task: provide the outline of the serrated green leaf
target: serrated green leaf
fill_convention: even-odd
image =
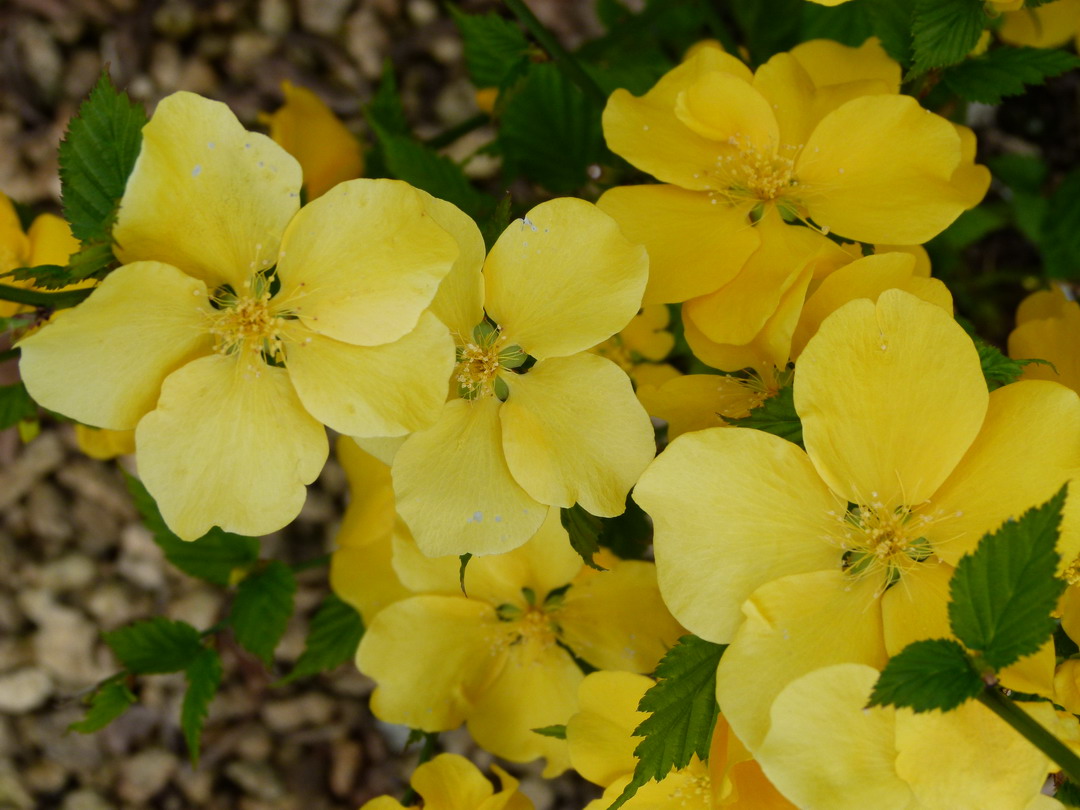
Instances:
[[[914,70],[921,73],[930,69],[954,64],[965,58],[975,46],[984,27],[986,19],[982,0],[916,0],[912,28]]]
[[[588,181],[588,167],[599,161],[604,149],[600,118],[601,110],[552,63],[531,65],[523,79],[513,87],[503,108],[499,132],[499,141],[507,171],[511,175],[519,173],[556,194],[573,192]]]
[[[239,585],[230,613],[230,622],[239,643],[268,666],[272,663],[274,650],[284,633],[287,623],[293,612],[293,599],[296,588],[295,577],[287,565],[277,560],[272,560],[259,570],[245,578]]]
[[[1047,78],[1053,77],[1080,66],[1080,58],[1059,49],[1047,49],[1024,47],[999,47],[950,68],[943,73],[943,82],[954,92],[969,101],[991,104],[999,104],[1003,98],[1023,93],[1026,86],[1043,84]]]
[[[384,132],[396,135],[408,135],[410,131],[405,111],[398,92],[397,83],[392,62],[388,59],[384,64],[379,86],[371,102],[365,110],[365,115],[369,121],[375,122]]]
[[[144,109],[115,87],[107,73],[103,73],[70,123],[59,150],[60,175],[64,217],[69,223],[75,237],[84,242],[107,239],[111,222],[141,147],[142,129],[147,120]]]
[[[801,421],[794,407],[793,386],[782,387],[776,395],[766,399],[760,406],[751,410],[748,416],[738,419],[728,420],[730,425],[757,429],[781,437],[803,447],[803,441]]]
[[[1068,173],[1051,197],[1043,223],[1041,244],[1045,268],[1048,275],[1055,278],[1075,278],[1080,276],[1080,169],[1075,169]]]
[[[580,555],[584,563],[595,570],[605,570],[593,561],[594,556],[600,549],[599,538],[603,528],[600,518],[589,513],[580,504],[576,504],[572,507],[560,509],[560,520],[563,527],[568,533],[571,547]]]
[[[54,265],[40,265],[36,266],[16,268],[0,276],[0,282],[9,279],[34,282],[34,286],[44,289],[57,289],[67,285],[69,281],[69,274],[66,266]]]
[[[187,622],[170,620],[163,617],[154,617],[104,634],[105,641],[126,669],[136,674],[154,674],[176,672],[185,669],[203,649],[198,631]]]
[[[184,697],[181,709],[181,728],[186,741],[193,768],[198,766],[201,744],[201,736],[210,703],[216,694],[222,680],[223,672],[221,661],[217,651],[205,647],[185,670],[185,677],[188,685]]]
[[[0,430],[9,428],[24,420],[34,419],[37,415],[37,407],[22,381],[9,385],[0,386]]]
[[[331,670],[355,657],[356,651],[364,632],[363,620],[355,609],[331,593],[325,599],[312,620],[305,643],[305,647],[290,674],[274,685],[283,685],[300,678]]]
[[[962,645],[951,639],[926,639],[911,643],[888,661],[873,689],[868,706],[893,706],[910,708],[917,713],[933,710],[948,711],[977,696],[986,685]]]
[[[215,527],[202,537],[194,541],[183,541],[167,527],[153,498],[138,479],[125,475],[127,486],[139,514],[168,561],[186,574],[222,586],[228,586],[238,579],[240,574],[250,568],[258,559],[260,546],[259,539],[232,534]]]
[[[1003,354],[1000,350],[976,336],[974,340],[980,360],[983,373],[990,391],[1017,381],[1026,366],[1032,364],[1049,365],[1048,361],[1037,359],[1012,359]]]
[[[480,14],[465,14],[453,5],[449,5],[450,11],[461,33],[464,47],[465,62],[471,79],[477,88],[498,87],[516,66],[529,57],[529,41],[515,23],[494,13]]]
[[[660,662],[655,673],[658,680],[642,697],[637,709],[651,714],[635,729],[634,736],[646,738],[634,749],[638,761],[630,782],[609,810],[615,810],[635,795],[638,789],[651,780],[661,781],[672,769],[686,768],[694,754],[703,760],[707,759],[712,735],[718,713],[715,695],[716,670],[725,647],[689,635],[681,638]]]
[[[113,677],[99,685],[89,699],[89,707],[83,719],[70,725],[67,730],[82,733],[93,733],[105,727],[119,717],[132,705],[136,702],[136,698],[126,684],[127,672]]]
[[[554,725],[532,729],[533,732],[540,735],[565,740],[566,738],[566,724]]]
[[[987,665],[997,671],[1038,650],[1053,634],[1056,621],[1050,616],[1067,584],[1055,575],[1060,556],[1056,550],[1061,513],[1066,498],[1066,486],[1043,505],[1028,510],[1017,520],[1008,520],[998,530],[983,537],[975,551],[962,557],[958,563],[950,584],[949,616],[952,632],[969,649],[977,653]]]
[[[912,49],[911,27],[915,4],[914,0],[863,0],[870,8],[870,13],[874,34],[878,37],[889,56],[902,65],[906,65],[911,61]]]

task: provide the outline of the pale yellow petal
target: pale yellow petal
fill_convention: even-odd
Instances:
[[[30,245],[29,266],[51,264],[63,266],[67,265],[70,255],[79,251],[80,243],[73,236],[67,222],[55,215],[44,213],[35,218],[27,232]]]
[[[950,579],[954,571],[953,567],[932,556],[904,571],[899,580],[881,596],[881,605],[885,646],[891,656],[897,654],[910,643],[929,638],[946,638],[952,636],[948,613]]]
[[[819,472],[833,490],[852,503],[867,504],[879,501],[890,506],[918,504],[930,497],[952,471],[977,435],[987,408],[988,395],[976,350],[964,331],[943,309],[897,289],[881,293],[876,304],[864,298],[849,302],[826,319],[799,359],[794,403],[802,421],[805,446]]]
[[[425,805],[430,810],[474,810],[493,794],[493,786],[472,762],[460,755],[443,753],[416,768],[410,781],[418,794],[424,799]]]
[[[428,557],[420,550],[404,522],[399,518],[396,522],[392,537],[392,567],[397,578],[410,590],[417,594],[427,593],[449,595],[462,595],[460,557],[456,555],[448,555],[440,557]],[[468,577],[468,567],[484,558],[478,557],[471,560],[465,571]]]
[[[677,302],[709,293],[721,287],[732,279],[759,245],[760,239],[748,218],[748,208],[717,204],[704,192],[688,191],[673,185],[617,186],[604,193],[596,205],[615,219],[628,239],[645,245],[649,255],[649,280],[644,296],[645,303]]]
[[[454,333],[463,337],[471,335],[473,328],[484,319],[484,282],[482,271],[486,250],[483,237],[474,221],[467,215],[451,203],[437,198],[418,189],[426,211],[431,218],[454,238],[459,251],[450,272],[444,277],[429,309]]]
[[[694,374],[675,378],[658,387],[639,386],[637,395],[650,415],[666,421],[669,442],[684,433],[726,425],[725,419],[746,417],[752,408],[760,404],[762,397],[734,377],[711,374]]]
[[[885,83],[890,93],[898,92],[901,80],[901,69],[899,64],[888,56],[877,38],[869,38],[859,47],[850,47],[829,39],[819,39],[801,43],[790,50],[790,55],[798,61],[818,87],[849,82],[855,80],[876,80]]]
[[[755,71],[753,86],[759,96],[763,98],[773,114],[778,125],[776,136],[770,145],[782,159],[794,157],[793,150],[799,145],[804,144],[817,120],[814,114],[814,104],[817,93],[814,82],[799,62],[788,53],[777,53]]]
[[[504,456],[499,411],[503,404],[492,396],[472,401],[450,400],[435,425],[410,436],[394,456],[393,477],[398,511],[409,527],[421,550],[429,556],[500,553],[516,548],[529,539],[542,523],[549,509],[528,495],[512,476]]]
[[[454,345],[446,327],[431,312],[423,312],[414,330],[392,343],[374,346],[357,346],[294,327],[290,334],[294,338],[286,347],[286,365],[290,378],[306,408],[318,419],[336,431],[353,436],[398,436],[430,426],[439,416],[446,398],[447,383],[454,366]]]
[[[1080,332],[1080,306],[1075,302],[1065,302],[1059,314],[1036,318],[1030,317],[1020,322],[1024,306],[1018,314],[1019,326],[1009,335],[1008,346],[1010,356],[1017,359],[1038,359],[1048,361],[1051,365],[1032,363],[1024,368],[1023,379],[1039,379],[1059,382],[1080,393]]]
[[[579,710],[567,721],[566,736],[571,764],[583,777],[604,788],[620,777],[633,771],[636,764],[634,749],[640,741],[632,736],[635,729],[649,715],[636,709],[644,693],[655,683],[650,678],[628,672],[597,671],[586,676],[578,690]]]
[[[342,547],[332,552],[329,575],[331,588],[336,595],[360,613],[365,626],[369,626],[375,615],[388,605],[414,595],[397,578],[392,564],[393,550],[389,536],[384,542],[356,547]]]
[[[1056,657],[1053,639],[1049,639],[1035,653],[1023,657],[998,673],[999,680],[1005,688],[1024,693],[1041,695],[1049,699],[1054,697],[1054,684]]]
[[[118,258],[126,263],[142,260],[166,261],[214,287],[227,283],[238,290],[253,272],[274,265],[283,231],[298,208],[302,169],[296,160],[266,136],[246,131],[226,105],[184,91],[163,98],[143,132],[141,151],[128,180],[113,233]]]
[[[1080,659],[1067,659],[1058,667],[1054,677],[1054,692],[1053,701],[1074,714],[1080,712]]]
[[[30,243],[22,228],[18,214],[13,203],[7,196],[0,192],[0,272],[6,272],[26,265],[30,254]],[[1,283],[10,284],[12,279],[5,279]]]
[[[1005,13],[1002,17],[1002,24],[997,33],[1002,41],[1010,44],[1040,48],[1052,48],[1064,45],[1071,39],[1077,36],[1080,28],[1080,0],[1058,0],[1033,8],[1023,8]]]
[[[283,237],[277,271],[282,286],[274,301],[288,307],[309,329],[345,342],[371,346],[393,342],[412,330],[458,256],[457,241],[432,218],[418,192],[403,181],[359,179],[340,184],[298,213]]]
[[[134,430],[126,430],[120,431],[94,428],[78,423],[75,426],[76,441],[81,451],[92,458],[100,460],[107,460],[123,455],[129,455],[135,452]]]
[[[840,549],[821,538],[832,533],[837,518],[829,513],[842,507],[824,485],[803,451],[796,445],[764,432],[738,428],[718,428],[684,435],[671,444],[645,472],[635,489],[634,498],[653,519],[655,553],[661,593],[675,617],[694,634],[718,643],[728,643],[743,619],[741,605],[759,586],[788,574],[840,568]]]
[[[638,313],[648,275],[648,257],[643,246],[628,241],[613,218],[592,204],[573,198],[558,198],[533,207],[523,219],[512,222],[494,244],[484,266],[487,314],[501,327],[510,342],[520,345],[529,355],[542,359],[585,351],[623,328]]]
[[[502,440],[508,466],[516,481],[538,502],[566,508],[578,503],[594,515],[609,517],[623,513],[627,493],[655,453],[654,432],[648,416],[639,403],[624,372],[607,359],[584,353],[539,362],[526,373],[506,378],[510,393],[501,410]]]
[[[183,539],[195,540],[215,525],[238,534],[260,536],[280,529],[297,516],[306,496],[306,486],[318,476],[329,454],[325,428],[305,411],[283,369],[267,366],[255,371],[235,358],[216,354],[190,362],[166,378],[157,407],[139,422],[136,432],[139,474],[155,499],[168,526]]]
[[[45,407],[90,425],[117,430],[131,430],[157,402],[163,380],[179,367],[212,350],[213,342],[209,330],[212,312],[204,284],[170,266],[154,262],[140,262],[113,270],[86,301],[21,341],[21,375],[34,399]]]

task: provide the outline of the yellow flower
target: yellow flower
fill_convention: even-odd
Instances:
[[[650,305],[641,309],[621,331],[594,347],[593,352],[614,362],[635,380],[635,370],[641,367],[652,368],[647,374],[655,374],[655,367],[674,349],[675,339],[668,329],[670,324],[670,313],[665,305]]]
[[[411,779],[411,784],[422,799],[425,810],[534,810],[534,803],[518,790],[519,782],[497,765],[491,765],[500,780],[501,790],[496,793],[491,784],[471,761],[459,755],[444,753],[417,767]],[[408,810],[399,801],[384,795],[365,803],[360,810]]]
[[[495,554],[520,546],[540,527],[550,507],[581,506],[596,516],[621,515],[628,490],[654,454],[653,429],[624,372],[611,361],[587,351],[625,326],[638,310],[647,274],[647,254],[625,239],[612,219],[583,200],[564,198],[543,203],[506,228],[484,261],[483,244],[475,225],[458,236],[462,254],[474,257],[472,267],[457,265],[432,306],[457,340],[458,362],[452,382],[453,394],[435,425],[408,436],[394,457],[392,475],[398,510],[425,555]]]
[[[986,168],[974,165],[975,141],[971,132],[923,109],[912,97],[896,95],[893,73],[837,84],[844,53],[855,51],[834,43],[814,46],[807,53],[777,54],[753,74],[739,61],[715,47],[701,47],[639,99],[620,89],[611,96],[603,115],[604,134],[611,149],[666,185],[618,187],[607,192],[598,204],[617,219],[629,238],[647,245],[652,269],[645,302],[681,301],[711,293],[735,280],[760,241],[752,222],[759,212],[775,209],[786,217],[813,221],[817,228],[861,242],[915,244],[928,240],[983,197],[990,179]],[[851,63],[860,67],[867,63],[861,51],[851,54]],[[820,55],[827,50],[838,57],[827,61]]]
[[[1066,299],[1060,287],[1052,290],[1033,293],[1022,302],[1017,313],[1017,328],[1009,335],[1008,346],[1010,356],[1016,359],[1040,359],[1048,361],[1053,365],[1029,364],[1024,369],[1022,379],[1041,379],[1058,381],[1080,393],[1080,303]]]
[[[1059,47],[1074,39],[1080,49],[1080,0],[1057,0],[1036,7],[1017,10],[1006,9],[997,35],[1005,42],[1015,45],[1043,48]]]
[[[634,497],[654,519],[656,560],[661,591],[674,616],[692,632],[711,641],[730,644],[717,671],[717,696],[733,729],[755,755],[769,728],[769,705],[786,685],[805,672],[835,663],[858,662],[877,668],[912,640],[948,636],[947,593],[952,567],[986,532],[1048,498],[1080,470],[1080,398],[1066,387],[1043,381],[1023,381],[989,393],[971,340],[942,308],[899,290],[886,290],[876,300],[852,300],[827,317],[796,363],[794,395],[806,449],[763,432],[738,428],[709,429],[680,437],[644,472]],[[1052,644],[1006,671],[1004,681],[1027,692],[1049,693],[1053,666]],[[1065,527],[1060,546],[1064,559],[1073,559],[1080,547],[1077,530]]]
[[[71,254],[79,251],[79,243],[72,235],[69,227],[63,219],[51,214],[42,214],[35,218],[27,232],[23,232],[18,215],[10,199],[0,192],[0,274],[19,268],[49,264],[66,265]],[[0,318],[6,318],[34,308],[7,301],[0,301]],[[33,286],[31,282],[14,280],[10,278],[0,278],[0,284],[28,288]],[[72,285],[69,289],[90,286],[93,281]]]
[[[445,326],[425,310],[458,254],[454,239],[432,220],[427,196],[396,180],[356,180],[345,183],[299,211],[300,167],[267,137],[245,131],[226,106],[185,92],[164,99],[143,132],[143,146],[123,197],[114,234],[122,266],[107,277],[86,301],[22,342],[22,377],[35,400],[82,423],[117,430],[136,429],[138,470],[171,529],[184,539],[196,539],[212,526],[257,536],[280,528],[296,515],[329,450],[323,424],[350,435],[400,435],[432,422],[441,408],[454,355]]]
[[[107,460],[123,455],[129,455],[135,453],[135,439],[133,430],[118,431],[94,428],[79,424],[75,424],[75,437],[80,450],[91,458],[102,460]]]
[[[362,149],[359,141],[316,94],[304,88],[283,80],[281,87],[285,100],[285,104],[272,114],[261,116],[261,122],[269,125],[271,138],[300,162],[308,200],[314,200],[341,182],[361,177],[364,167]]]
[[[395,550],[394,569],[416,595],[383,608],[368,627],[357,654],[357,667],[378,682],[370,704],[379,719],[429,731],[452,729],[465,721],[476,742],[490,752],[516,762],[546,757],[546,775],[558,774],[568,766],[566,746],[562,740],[536,734],[532,729],[565,723],[576,708],[576,689],[584,676],[568,650],[597,668],[650,672],[682,631],[662,605],[651,562],[606,560],[609,571],[585,570],[553,511],[539,532],[524,545],[509,553],[472,559],[465,569],[464,594],[459,584],[459,566],[456,557],[431,560],[402,544]]]

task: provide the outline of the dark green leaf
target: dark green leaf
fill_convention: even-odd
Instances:
[[[801,421],[795,410],[793,398],[793,387],[788,386],[781,389],[775,396],[768,398],[758,407],[751,410],[749,415],[740,419],[729,420],[730,425],[757,429],[781,437],[801,446],[803,442]]]
[[[274,650],[284,633],[287,623],[293,612],[293,599],[296,588],[294,575],[287,565],[277,560],[272,560],[240,582],[230,613],[230,623],[240,644],[263,661],[268,666],[272,664]]]
[[[499,87],[512,70],[528,57],[529,44],[524,34],[515,23],[494,13],[482,14],[466,14],[450,4],[450,11],[462,35],[466,65],[471,79],[478,88]]]
[[[107,73],[103,73],[69,125],[59,150],[60,177],[65,220],[69,222],[74,236],[84,242],[103,240],[107,241],[112,220],[141,147],[142,128],[147,122],[145,111],[114,86]]]
[[[480,228],[484,238],[486,247],[489,251],[498,238],[510,223],[512,219],[511,209],[512,201],[511,196],[508,191],[500,199],[491,214],[480,222]]]
[[[593,557],[600,550],[599,538],[603,527],[601,519],[588,512],[579,504],[575,504],[572,508],[561,508],[560,519],[563,527],[568,533],[571,546],[579,554],[586,565],[597,570],[605,570],[593,561]]]
[[[800,39],[805,40],[824,38],[831,39],[853,47],[859,46],[874,34],[872,6],[864,0],[854,0],[838,6],[827,7],[808,2],[802,9],[802,27]]]
[[[974,340],[988,388],[992,391],[1000,387],[1017,381],[1022,373],[1025,366],[1032,364],[1042,364],[1049,365],[1047,361],[1036,359],[1027,359],[1015,360],[1004,355],[999,349],[975,336]]]
[[[104,639],[125,668],[136,674],[151,674],[175,672],[185,669],[203,649],[198,631],[187,622],[169,620],[163,617],[154,617],[104,634]]]
[[[948,711],[977,696],[984,687],[985,683],[962,645],[951,639],[927,639],[911,643],[888,661],[873,689],[868,706],[887,706],[908,707],[917,713],[937,709]]]
[[[600,545],[609,549],[621,559],[643,559],[650,543],[652,534],[651,525],[645,513],[632,498],[628,496],[624,512],[616,517],[601,519],[602,528],[599,538]]]
[[[1046,273],[1054,278],[1080,278],[1080,169],[1073,169],[1065,178],[1051,197],[1043,224],[1041,244]]]
[[[16,268],[10,271],[10,275],[4,274],[0,281],[5,282],[9,279],[34,282],[34,286],[45,289],[58,289],[70,283],[69,271],[66,266],[54,265],[40,265],[36,266]]]
[[[725,647],[690,635],[683,637],[662,659],[656,670],[657,683],[648,690],[639,702],[638,710],[651,713],[635,730],[634,735],[645,738],[634,750],[638,760],[632,779],[609,810],[614,810],[630,799],[649,780],[661,780],[672,770],[686,767],[694,754],[703,760],[707,759],[718,712],[715,696],[716,670]]]
[[[24,420],[36,419],[37,413],[36,405],[22,382],[0,386],[0,430],[9,428]]]
[[[1062,50],[1021,47],[999,47],[945,70],[943,77],[944,82],[952,91],[969,101],[991,104],[999,104],[1002,98],[1023,93],[1026,86],[1043,84],[1045,80],[1080,66],[1080,59]]]
[[[312,619],[303,651],[290,674],[275,684],[282,685],[300,678],[331,670],[355,657],[356,651],[364,632],[364,625],[360,615],[354,608],[332,593],[327,596]]]
[[[887,53],[902,65],[910,63],[912,50],[911,25],[914,12],[914,0],[864,0],[869,7],[874,32],[880,40]]]
[[[185,541],[176,536],[167,526],[161,516],[156,503],[139,480],[131,476],[126,476],[127,485],[136,507],[144,523],[151,532],[155,542],[163,551],[168,561],[186,574],[218,585],[229,586],[257,561],[260,548],[259,540],[225,532],[216,527],[196,541]]]
[[[82,733],[93,733],[103,728],[119,717],[132,705],[136,702],[136,698],[126,684],[127,672],[113,677],[99,685],[89,699],[89,707],[85,716],[82,720],[70,725],[67,730]]]
[[[939,237],[941,243],[954,250],[961,250],[978,241],[987,235],[1003,227],[1008,223],[1006,217],[1000,213],[984,205],[963,212]]]
[[[1067,779],[1059,785],[1057,791],[1054,796],[1059,802],[1068,807],[1080,807],[1080,785]]]
[[[107,270],[117,262],[112,252],[112,241],[103,239],[98,241],[84,242],[81,251],[70,256],[67,270],[72,281],[80,280],[88,278],[100,278],[104,276]]]
[[[558,739],[566,740],[566,724],[561,725],[553,725],[545,727],[531,729],[533,732],[541,735]]]
[[[986,19],[982,0],[916,0],[912,29],[914,60],[913,69],[918,72],[957,63],[966,57],[977,43]]]
[[[382,76],[378,89],[371,102],[365,110],[365,115],[369,121],[378,125],[384,133],[395,135],[410,135],[410,130],[403,106],[398,91],[392,62],[388,59],[384,65]]]
[[[995,177],[1003,182],[1015,191],[1040,192],[1048,174],[1048,167],[1044,159],[1037,155],[1028,155],[1016,153],[1009,153],[987,158],[986,163]]]
[[[755,0],[751,2],[736,2],[729,6],[744,35],[744,39],[753,63],[759,65],[778,52],[789,49],[797,43],[804,8],[801,0]]]
[[[995,532],[985,535],[974,552],[960,559],[950,584],[949,616],[952,631],[963,644],[981,656],[988,666],[997,671],[1038,650],[1053,634],[1056,621],[1050,616],[1067,584],[1055,576],[1059,558],[1056,548],[1061,512],[1066,496],[1065,486],[1043,506],[1031,508],[1017,520],[1008,520]]]
[[[185,676],[188,684],[181,710],[181,726],[193,767],[197,767],[200,753],[201,734],[208,712],[208,708],[220,685],[223,673],[220,657],[215,650],[204,648],[197,658],[185,669]]]

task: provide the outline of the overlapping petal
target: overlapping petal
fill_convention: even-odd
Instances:
[[[633,736],[633,732],[648,715],[637,710],[640,699],[653,682],[650,678],[629,672],[599,671],[587,675],[581,683],[578,693],[579,710],[567,722],[566,738],[572,765],[583,777],[598,785],[607,786],[620,777],[633,771],[636,763],[634,750],[638,742]]]

